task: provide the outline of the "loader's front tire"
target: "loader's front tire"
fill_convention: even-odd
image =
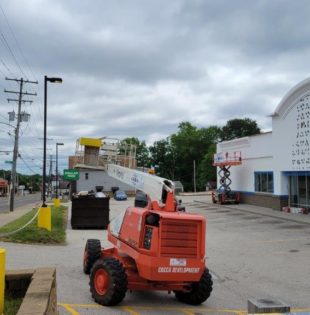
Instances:
[[[111,306],[119,304],[124,298],[126,294],[127,288],[127,276],[124,268],[120,261],[114,258],[104,258],[96,261],[91,271],[90,278],[90,290],[95,301],[100,304],[106,306]]]
[[[88,239],[85,246],[83,261],[83,270],[85,274],[89,274],[92,267],[96,260],[98,260],[101,256],[101,245],[100,240],[96,239]]]
[[[205,268],[204,272],[199,282],[193,282],[191,285],[191,289],[189,292],[175,291],[175,295],[178,300],[184,303],[192,305],[198,305],[206,301],[209,297],[212,291],[212,287],[213,283],[211,274],[207,268]]]

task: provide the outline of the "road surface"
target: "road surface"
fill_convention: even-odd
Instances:
[[[40,201],[41,197],[41,194],[39,193],[35,193],[37,194],[31,194],[23,196],[16,196],[15,199],[14,204],[14,208],[16,208],[30,204],[32,204],[38,201]],[[0,200],[0,212],[5,212],[9,210],[9,198],[7,197],[1,197]]]

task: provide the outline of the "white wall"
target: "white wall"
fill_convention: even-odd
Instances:
[[[288,195],[288,177],[283,173],[287,171],[310,171],[310,78],[301,82],[292,88],[283,98],[277,107],[272,117],[272,133],[237,139],[217,144],[217,152],[227,152],[242,151],[242,166],[231,166],[231,175],[232,183],[231,187],[233,190],[254,192],[254,172],[261,171],[273,171],[274,179],[274,195]]]
[[[220,143],[217,146],[217,152],[241,152],[242,164],[238,166],[231,166],[230,170],[231,174],[230,179],[232,180],[231,189],[244,192],[254,192],[254,172],[259,171],[265,172],[268,171],[273,171],[273,158],[272,154],[273,150],[272,139],[272,133],[270,132],[264,134],[232,140]],[[219,175],[218,177],[218,187],[219,185]]]
[[[274,142],[277,149],[275,152],[275,158],[278,162],[275,166],[276,170],[289,171],[302,171],[310,169],[310,94],[309,91],[303,95],[300,95],[294,100],[290,104],[286,104],[286,108],[277,115],[273,117],[273,126]]]
[[[82,191],[89,191],[91,190],[96,191],[96,186],[104,186],[104,191],[110,191],[111,187],[114,186],[119,187],[120,190],[132,191],[134,188],[121,182],[118,180],[111,177],[104,171],[90,170],[85,170],[81,169],[79,170],[80,174],[79,179],[77,182],[77,192]],[[88,178],[86,181],[85,177],[85,173],[88,173]]]

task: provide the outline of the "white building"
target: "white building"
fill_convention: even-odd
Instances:
[[[217,148],[217,153],[224,152],[230,153],[240,151],[242,158],[242,164],[230,168],[232,182],[230,186],[232,190],[241,192],[241,201],[252,204],[270,207],[280,210],[285,206],[296,208],[310,209],[310,78],[301,82],[291,89],[283,98],[272,115],[272,132],[232,140],[218,143]]]

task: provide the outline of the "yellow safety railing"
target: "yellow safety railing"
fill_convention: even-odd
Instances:
[[[37,223],[38,227],[48,229],[46,230],[51,231],[51,207],[46,206],[42,206],[39,210],[38,219]]]
[[[60,207],[61,203],[61,202],[60,198],[54,198],[53,201],[55,207]]]

